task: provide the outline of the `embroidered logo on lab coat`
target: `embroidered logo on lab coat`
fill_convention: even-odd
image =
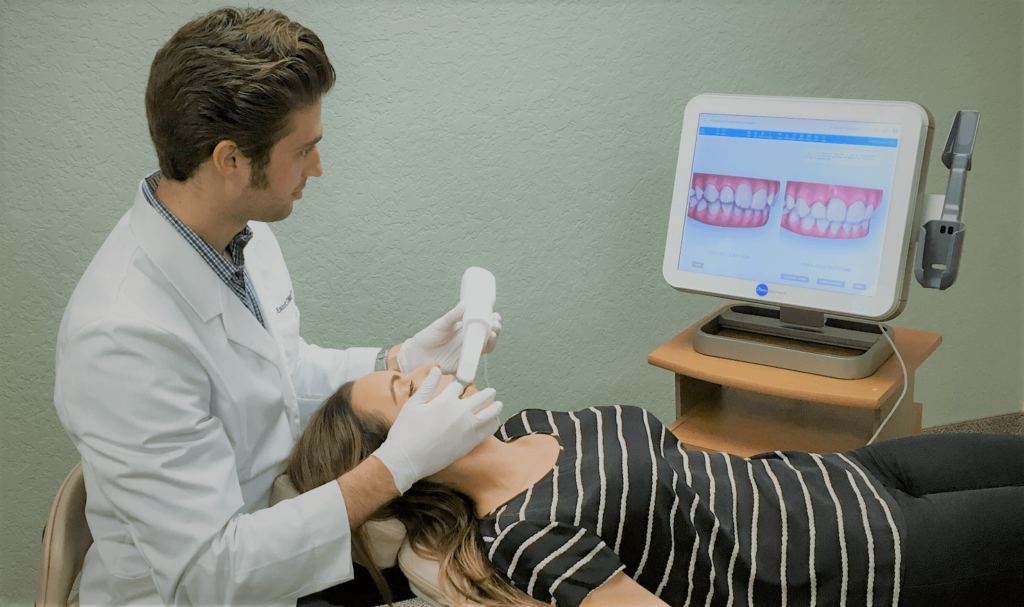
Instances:
[[[279,314],[291,303],[293,299],[293,294],[291,290],[282,304],[276,308],[276,312]]]

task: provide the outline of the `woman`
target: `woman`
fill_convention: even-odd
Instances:
[[[505,422],[499,433],[441,472],[423,481],[377,513],[380,518],[397,517],[407,526],[414,547],[439,560],[446,579],[458,593],[484,605],[554,603],[558,605],[1017,605],[1024,594],[1024,437],[987,435],[926,436],[890,441],[841,454],[770,453],[750,458],[685,450],[656,418],[637,407],[595,407],[574,413],[527,410]],[[289,473],[300,492],[328,482],[373,453],[404,403],[418,388],[437,392],[453,379],[426,365],[410,373],[377,372],[341,387],[314,417],[289,459]]]

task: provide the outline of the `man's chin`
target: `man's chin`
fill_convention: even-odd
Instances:
[[[290,216],[294,207],[290,200],[286,205],[281,205],[281,207],[270,212],[265,213],[263,217],[256,217],[253,219],[266,223],[270,223],[283,220]]]

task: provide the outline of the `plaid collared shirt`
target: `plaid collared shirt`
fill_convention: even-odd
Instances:
[[[209,244],[171,213],[157,198],[155,193],[161,177],[159,169],[145,178],[143,185],[143,191],[151,206],[166,219],[205,260],[212,269],[252,313],[262,326],[266,327],[262,310],[249,275],[244,265],[244,248],[253,235],[251,229],[247,226],[233,237],[227,247],[227,251],[231,256],[233,263],[227,261],[225,257],[212,248]]]

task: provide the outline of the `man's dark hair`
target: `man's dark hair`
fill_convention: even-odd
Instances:
[[[251,185],[259,189],[268,186],[267,168],[273,146],[290,132],[292,112],[312,106],[333,86],[336,74],[316,33],[274,10],[222,8],[188,22],[157,52],[152,65],[145,98],[146,112],[162,175],[176,181],[187,181],[211,155],[219,141],[232,140],[252,165]]]

